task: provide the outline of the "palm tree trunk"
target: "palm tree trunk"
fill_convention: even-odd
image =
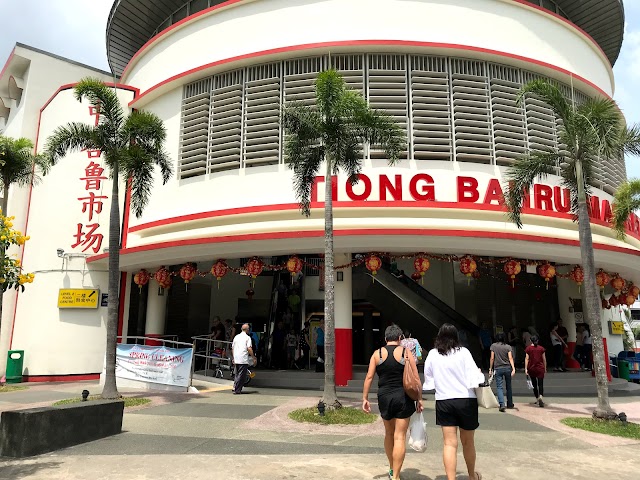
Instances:
[[[105,382],[101,398],[112,399],[121,397],[117,388],[115,372],[118,319],[119,301],[119,281],[120,277],[119,266],[120,231],[119,198],[119,175],[117,162],[113,170],[113,179],[109,227],[109,238],[108,242],[109,254],[108,262],[109,266],[107,328]]]
[[[8,351],[10,347],[9,343],[11,335],[11,326],[5,324],[4,332],[2,326],[2,319],[3,311],[2,307],[3,303],[3,297],[4,291],[0,289],[0,378],[4,377],[6,373],[6,364]],[[7,182],[3,181],[3,196],[1,208],[2,208],[1,214],[7,217],[9,186]],[[0,245],[0,259],[4,259],[6,253],[3,245]]]
[[[578,218],[580,247],[584,273],[585,297],[586,301],[585,310],[587,320],[591,329],[591,333],[598,401],[597,407],[593,414],[597,418],[611,418],[616,416],[609,403],[608,380],[606,370],[606,363],[609,359],[605,357],[602,329],[601,310],[601,303],[599,289],[596,283],[594,254],[589,213],[587,202],[581,160],[576,160],[576,175],[578,186]]]
[[[322,401],[330,407],[336,405],[338,402],[335,383],[335,298],[334,265],[333,224],[332,197],[332,164],[331,160],[327,155],[326,162],[325,191],[325,257],[324,261],[325,275],[325,297],[324,301],[325,335],[325,376],[323,397]]]

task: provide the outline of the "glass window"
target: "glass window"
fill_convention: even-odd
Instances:
[[[175,12],[172,16],[172,23],[174,24],[182,20],[187,17],[188,8],[187,10],[188,5],[186,3],[185,5]]]
[[[209,0],[191,0],[190,5],[189,14],[192,15],[196,13],[206,9],[209,5]]]

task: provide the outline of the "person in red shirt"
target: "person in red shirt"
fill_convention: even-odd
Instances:
[[[525,349],[525,373],[530,379],[533,386],[533,392],[537,402],[540,407],[544,407],[543,396],[544,391],[543,382],[547,367],[547,362],[544,347],[539,345],[539,338],[536,334],[531,337],[532,346],[531,345]]]

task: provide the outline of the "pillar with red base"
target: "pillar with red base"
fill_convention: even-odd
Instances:
[[[336,272],[335,285],[335,347],[336,351],[335,360],[335,380],[337,386],[346,386],[349,380],[353,379],[352,370],[353,361],[352,356],[352,268],[347,268],[339,271],[341,275]],[[351,254],[335,254],[334,265],[338,266],[351,263]]]
[[[145,329],[145,336],[153,338],[163,336],[165,332],[166,304],[166,296],[157,281],[152,277],[149,282],[147,307]],[[148,340],[144,343],[148,345],[158,346],[162,345],[162,341]],[[158,295],[161,291],[164,295]]]

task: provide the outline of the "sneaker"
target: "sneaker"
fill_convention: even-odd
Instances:
[[[541,397],[539,400],[538,398],[538,403],[539,407],[544,408],[545,405]]]
[[[515,405],[509,405],[508,404],[507,409],[514,409],[516,408]]]
[[[388,473],[388,476],[390,480],[393,478],[393,471],[391,468]]]
[[[500,412],[506,412],[506,407],[504,406],[500,406],[499,409]]]

